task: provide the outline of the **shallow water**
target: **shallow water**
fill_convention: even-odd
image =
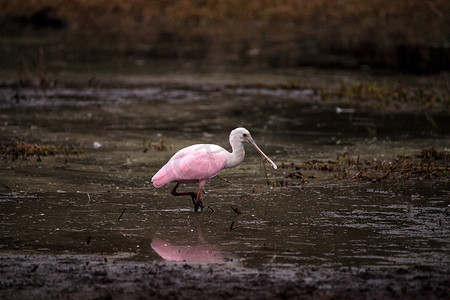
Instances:
[[[4,140],[20,139],[29,142],[82,145],[85,151],[79,156],[42,157],[41,163],[32,157],[25,161],[4,159],[0,163],[0,252],[62,253],[115,255],[122,258],[143,261],[168,259],[258,267],[265,266],[320,266],[431,265],[448,266],[450,242],[449,210],[450,188],[448,178],[429,180],[390,180],[379,183],[368,183],[357,180],[337,180],[329,173],[319,173],[303,186],[290,188],[268,186],[263,164],[255,151],[249,147],[243,165],[220,174],[232,184],[216,178],[207,182],[203,199],[204,211],[194,214],[191,198],[170,196],[171,186],[155,189],[150,182],[152,175],[179,149],[194,143],[216,143],[229,149],[227,138],[230,130],[242,125],[250,130],[256,142],[277,164],[319,159],[334,159],[338,153],[349,151],[364,158],[390,159],[398,154],[417,152],[426,147],[449,149],[448,115],[425,115],[405,112],[378,113],[351,107],[340,108],[319,101],[311,90],[226,89],[152,86],[143,88],[58,88],[44,92],[33,89],[21,90],[18,102],[13,89],[0,89],[0,137]],[[168,150],[143,152],[144,144],[163,137]],[[272,170],[267,166],[269,180],[282,180],[290,171],[285,169]],[[194,190],[194,186],[181,186],[180,190]],[[231,208],[238,208],[242,213],[237,215]],[[102,145],[98,148],[92,146],[95,142]]]

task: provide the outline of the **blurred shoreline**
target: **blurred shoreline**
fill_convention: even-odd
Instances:
[[[96,56],[131,56],[146,59],[188,62],[220,66],[234,66],[258,70],[313,67],[365,70],[372,69],[383,69],[416,74],[438,73],[450,69],[450,19],[445,17],[450,11],[449,1],[414,1],[402,0],[394,2],[383,0],[369,2],[353,0],[334,2],[322,0],[313,1],[289,0],[278,3],[260,0],[242,1],[212,1],[204,3],[192,0],[182,1],[123,1],[46,0],[42,1],[4,1],[0,6],[3,12],[0,16],[0,31],[5,48],[0,55],[12,58],[0,64],[3,69],[14,63],[19,66],[21,55],[29,60],[38,53],[36,48],[43,47],[44,51],[61,61],[75,59],[79,61],[97,60]]]

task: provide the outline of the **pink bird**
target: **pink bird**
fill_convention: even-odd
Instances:
[[[204,208],[200,199],[203,188],[207,180],[217,176],[221,170],[235,167],[242,163],[245,153],[243,144],[248,141],[267,161],[271,165],[273,169],[277,169],[276,164],[257,146],[248,130],[244,128],[237,128],[230,132],[229,140],[232,148],[231,153],[219,146],[214,144],[198,144],[187,147],[180,150],[153,176],[152,181],[153,185],[157,188],[165,185],[171,182],[175,182],[176,184],[171,193],[175,196],[180,196],[187,195],[191,196],[194,203],[194,211],[198,211],[199,208]],[[199,187],[198,192],[185,192],[181,193],[177,192],[177,188],[182,183],[198,183]]]

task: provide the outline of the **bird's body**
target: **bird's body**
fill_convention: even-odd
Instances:
[[[215,177],[223,169],[227,167],[227,157],[231,154],[223,148],[219,146],[211,144],[197,144],[181,149],[156,173],[152,179],[152,182],[155,187],[160,187],[170,182],[185,183],[197,182],[202,180],[206,180]]]
[[[278,167],[256,146],[248,130],[244,128],[237,128],[230,133],[230,142],[232,149],[231,153],[218,145],[210,144],[198,144],[186,147],[180,150],[153,176],[152,181],[153,185],[158,188],[171,182],[177,183],[171,194],[176,196],[181,195],[190,195],[193,199],[195,206],[196,211],[201,205],[200,197],[202,189],[207,180],[217,176],[222,169],[234,167],[242,163],[245,155],[245,151],[243,145],[244,142],[249,142],[259,151],[272,166],[275,170]],[[180,183],[199,183],[199,190],[197,194],[193,193],[177,193],[176,190]]]

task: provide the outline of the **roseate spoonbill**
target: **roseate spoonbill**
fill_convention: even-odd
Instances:
[[[248,130],[244,128],[237,128],[230,132],[229,140],[232,148],[231,153],[219,146],[214,144],[198,144],[189,146],[180,150],[153,176],[152,181],[153,185],[157,188],[165,185],[171,182],[175,182],[176,184],[171,193],[175,196],[181,196],[186,195],[191,196],[194,203],[194,211],[198,211],[199,208],[204,208],[200,199],[203,188],[207,180],[217,176],[221,170],[238,166],[243,161],[245,153],[243,144],[248,141],[267,161],[271,165],[273,169],[277,169],[276,164],[257,146]],[[198,192],[177,192],[177,188],[182,183],[198,183],[199,187]]]

